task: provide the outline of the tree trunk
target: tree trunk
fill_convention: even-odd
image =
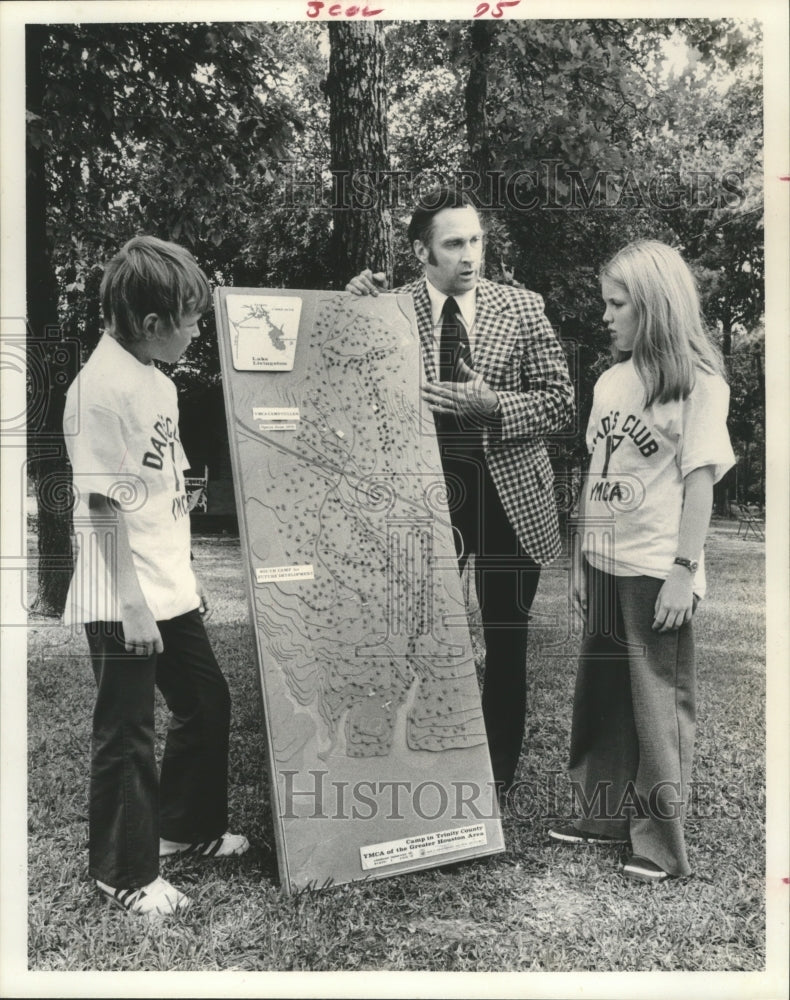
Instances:
[[[58,325],[58,303],[57,286],[47,232],[47,185],[45,149],[28,143],[26,185],[27,212],[26,229],[26,283],[28,374],[28,425],[27,434],[28,468],[36,486],[38,521],[38,558],[37,591],[33,606],[35,613],[50,616],[62,615],[72,570],[70,476],[62,430],[62,419],[69,373],[73,373],[76,361],[62,343]],[[43,113],[44,80],[41,56],[47,30],[45,26],[28,25],[26,29],[26,109],[40,117]]]
[[[329,71],[325,88],[329,99],[330,163],[334,184],[333,229],[331,243],[331,280],[334,287],[343,287],[350,278],[369,266],[373,271],[384,271],[391,283],[393,267],[391,217],[384,187],[376,187],[376,172],[388,171],[385,70],[385,50],[382,24],[374,22],[344,23],[334,22],[329,25],[330,51]]]
[[[732,328],[728,319],[723,323],[722,346],[722,353],[725,358],[730,358],[732,354]]]
[[[496,26],[494,22],[479,20],[470,24],[470,42],[471,56],[469,74],[464,92],[467,140],[469,153],[468,169],[481,180],[475,185],[484,204],[494,204],[497,192],[489,190],[492,158],[487,112],[488,76],[491,58],[490,53]],[[480,273],[485,276],[485,255],[481,258]]]
[[[471,57],[469,74],[465,89],[466,132],[469,151],[469,168],[483,178],[492,167],[492,159],[487,114],[488,76],[490,61],[490,53],[496,25],[492,21],[477,20],[470,25],[470,39]],[[481,184],[480,190],[485,192],[485,187]]]

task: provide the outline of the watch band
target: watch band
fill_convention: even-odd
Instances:
[[[681,557],[676,557],[674,560],[674,564],[684,566],[692,575],[697,571],[699,564],[698,562]]]

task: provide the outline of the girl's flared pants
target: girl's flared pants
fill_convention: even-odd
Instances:
[[[612,576],[587,565],[587,622],[581,649],[574,698],[570,759],[578,828],[587,832],[630,837],[633,853],[649,859],[674,876],[690,874],[683,829],[688,800],[695,732],[695,676],[693,632],[691,622],[676,630],[661,633],[652,629],[655,603],[663,580],[644,576]]]

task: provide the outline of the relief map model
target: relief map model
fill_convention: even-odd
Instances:
[[[407,748],[429,752],[485,744],[477,683],[452,545],[444,485],[430,412],[420,409],[420,365],[416,331],[395,295],[367,301],[339,293],[315,293],[311,304],[292,295],[265,296],[228,290],[226,300],[235,367],[231,394],[250,562],[254,583],[254,614],[265,673],[276,671],[285,684],[271,684],[270,697],[291,703],[276,705],[280,724],[272,735],[278,764],[302,766],[302,750],[313,741],[318,760],[340,753],[353,757],[388,756],[399,726]],[[278,368],[285,353],[290,353],[291,371]]]

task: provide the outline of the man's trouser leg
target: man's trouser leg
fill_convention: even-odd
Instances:
[[[526,667],[529,613],[538,585],[541,567],[526,554],[508,520],[490,475],[486,468],[483,489],[483,502],[480,509],[480,537],[475,560],[475,584],[481,612],[486,651],[482,704],[494,778],[504,791],[513,783],[524,737],[526,710]]]

